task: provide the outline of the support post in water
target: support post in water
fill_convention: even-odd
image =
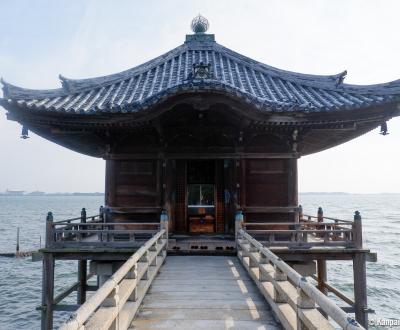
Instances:
[[[21,228],[17,227],[17,235],[16,250],[16,256],[20,255],[19,254],[20,248],[20,229]]]
[[[78,279],[77,298],[77,304],[82,305],[86,300],[87,280],[87,260],[79,260],[78,263]]]
[[[320,291],[325,295],[328,295],[328,290],[326,286],[325,285],[327,281],[327,261],[323,259],[318,259],[317,262],[317,282],[318,282],[317,286]],[[324,315],[327,319],[327,314],[323,311],[321,311],[322,315]]]
[[[356,319],[364,328],[368,329],[368,317],[367,294],[366,290],[367,286],[366,277],[366,256],[365,252],[356,252],[353,261],[354,285],[355,309],[355,313]],[[362,219],[359,211],[356,211],[354,216],[353,231],[353,238],[356,249],[362,249],[363,245],[362,240]]]
[[[43,256],[42,282],[42,295],[41,318],[41,330],[53,330],[53,317],[54,283],[54,259],[53,254],[49,253],[44,253]]]

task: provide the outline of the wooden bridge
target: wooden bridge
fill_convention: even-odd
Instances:
[[[236,250],[230,255],[173,255],[175,251],[168,247],[168,219],[163,215],[159,224],[140,224],[146,226],[157,226],[151,230],[128,230],[127,241],[141,245],[119,268],[100,281],[96,291],[85,300],[86,290],[90,290],[85,272],[80,273],[81,281],[68,291],[53,299],[53,289],[50,285],[54,264],[49,257],[57,256],[57,244],[63,245],[63,253],[71,253],[74,242],[103,245],[104,260],[112,260],[110,251],[106,247],[110,242],[124,244],[124,240],[118,242],[117,235],[126,233],[108,230],[98,217],[93,217],[90,222],[81,221],[77,224],[72,221],[54,223],[48,216],[48,253],[44,252],[44,295],[42,309],[42,329],[52,329],[52,314],[61,300],[74,290],[78,290],[78,299],[82,302],[61,327],[62,330],[119,329],[299,329],[365,329],[360,323],[367,326],[366,292],[361,287],[365,282],[365,260],[368,250],[362,249],[361,219],[357,213],[353,222],[323,219],[319,222],[307,217],[284,230],[274,229],[254,229],[261,224],[245,224],[239,212],[236,219],[235,240]],[[352,259],[358,274],[354,301],[327,283],[323,268],[318,270],[318,277],[303,276],[288,264],[292,260],[320,260],[322,255],[327,259]],[[336,302],[326,295],[329,290],[344,302],[349,303],[349,307],[340,307]],[[261,243],[256,236],[268,237],[267,241]],[[283,234],[289,239],[285,241],[277,238]],[[347,313],[354,312],[359,323]],[[144,235],[152,236],[145,242]],[[114,246],[114,254],[118,252]]]

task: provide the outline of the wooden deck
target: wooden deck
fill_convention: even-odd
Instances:
[[[155,279],[141,306],[136,318],[132,323],[130,329],[206,329],[210,330],[217,329],[281,329],[280,325],[275,320],[270,307],[260,293],[258,289],[236,257],[214,256],[168,256],[165,263],[160,270],[160,274]]]

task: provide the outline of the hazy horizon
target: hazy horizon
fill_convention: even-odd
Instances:
[[[397,32],[400,1],[347,0],[261,1],[194,0],[146,1],[79,1],[21,0],[17,1],[5,0],[0,2],[0,12],[7,13],[0,22],[3,33],[0,39],[0,74],[6,81],[19,86],[36,89],[60,87],[59,74],[72,78],[84,78],[112,74],[138,65],[170,50],[183,43],[186,34],[191,33],[189,26],[192,18],[200,13],[210,20],[210,33],[215,34],[217,42],[235,51],[272,66],[287,70],[313,74],[334,74],[347,69],[346,83],[369,84],[391,81],[400,78],[400,37]],[[381,136],[378,129],[340,146],[315,154],[303,157],[299,161],[299,191],[311,192],[395,193],[400,190],[400,156],[397,151],[400,134],[400,118],[388,121],[389,135]],[[0,108],[0,192],[7,189],[42,190],[51,192],[104,191],[104,160],[82,155],[57,145],[31,133],[28,140],[20,140],[21,125],[5,119],[5,110]]]

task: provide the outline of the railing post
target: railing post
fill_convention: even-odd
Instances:
[[[119,303],[119,285],[116,285],[107,297],[102,303],[101,306],[104,307],[117,307]]]
[[[298,209],[299,221],[303,221],[303,215],[304,217],[303,213],[303,210],[302,205],[299,205]]]
[[[235,241],[237,247],[238,245],[239,232],[243,227],[244,218],[242,210],[238,210],[236,213],[235,218]]]
[[[317,222],[319,223],[324,221],[323,212],[323,211],[322,207],[319,207],[317,213]],[[322,225],[317,225],[316,228],[317,230],[321,230],[324,229],[324,226]],[[325,235],[323,233],[317,233],[317,235],[315,236],[322,237]]]
[[[285,281],[287,280],[287,276],[280,268],[275,265],[274,269],[275,267],[274,279],[276,282]],[[287,301],[286,297],[283,295],[281,293],[276,287],[274,284],[274,302],[277,303],[286,303]]]
[[[319,207],[317,213],[317,218],[318,222],[323,222],[323,211],[322,207]]]
[[[81,213],[81,223],[86,223],[87,219],[87,215],[86,210],[85,208],[82,208]],[[77,226],[78,230],[84,230],[88,228],[89,227],[83,226],[79,226],[79,225]],[[80,239],[83,237],[85,237],[85,234],[78,233],[76,236]]]
[[[53,216],[52,212],[48,212],[46,219],[46,238],[45,247],[48,248],[52,246],[54,241],[54,237]]]
[[[104,207],[102,206],[100,206],[99,211],[99,217],[101,222],[104,222]]]
[[[260,257],[259,262],[259,282],[265,282],[270,281],[269,277],[267,277],[264,273],[263,265],[269,264],[269,261],[267,257],[260,251],[259,252]]]
[[[166,250],[168,248],[169,230],[169,222],[168,215],[166,210],[162,210],[160,217],[160,228],[165,230],[166,246]]]
[[[142,276],[141,280],[148,280],[149,278],[149,260],[148,251],[146,251],[139,260],[139,262],[144,263],[146,268]]]
[[[362,238],[362,225],[361,216],[359,211],[355,211],[354,217],[354,221],[352,226],[353,236],[353,240],[356,248],[361,249],[363,245]]]
[[[84,208],[82,208],[81,213],[81,221],[82,223],[86,223],[87,215],[86,209]]]
[[[135,264],[127,274],[125,277],[125,279],[135,279],[137,280],[137,264]],[[136,285],[128,299],[130,301],[137,301],[138,297],[138,280],[137,282],[136,280]]]
[[[315,304],[314,300],[309,297],[302,289],[301,286],[297,288],[298,295],[297,302],[297,330],[307,330],[309,329],[307,325],[303,322],[299,314],[302,313],[303,308],[304,309],[311,309],[315,308]],[[300,281],[307,282],[307,279],[303,276]]]

